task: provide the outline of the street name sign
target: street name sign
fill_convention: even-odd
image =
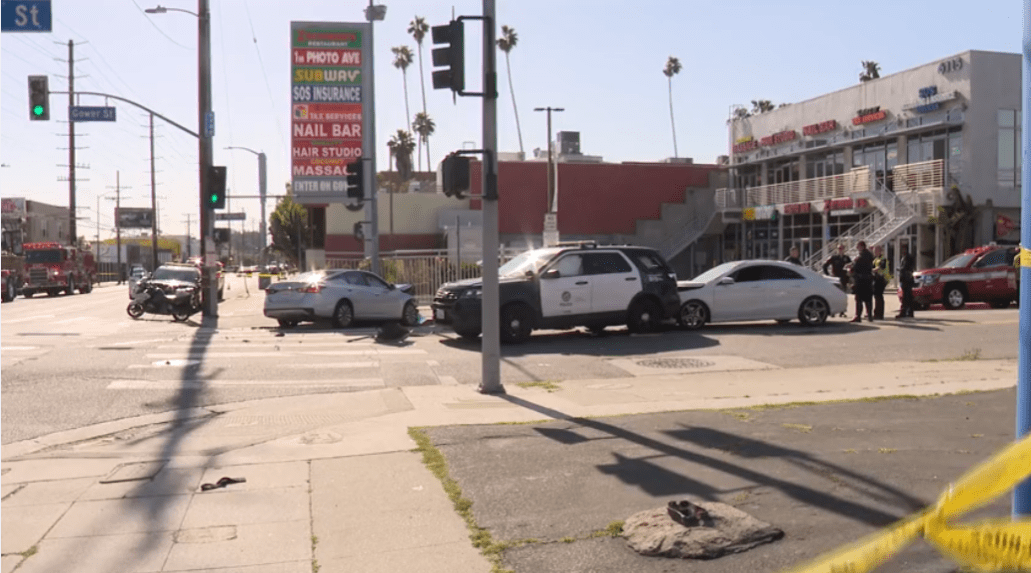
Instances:
[[[70,120],[75,122],[90,121],[116,121],[116,107],[86,106],[69,106],[69,116]]]
[[[241,212],[229,213],[217,212],[215,220],[224,221],[241,221],[246,220],[246,216],[245,212]]]
[[[0,32],[52,32],[52,13],[50,0],[1,0],[0,5]]]

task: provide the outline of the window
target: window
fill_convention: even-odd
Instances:
[[[349,285],[358,286],[368,286],[368,282],[366,280],[366,276],[362,273],[354,271],[346,273],[346,280]]]
[[[761,266],[761,280],[801,280],[803,277],[798,273],[790,269],[780,267],[770,265],[772,266]]]
[[[364,278],[367,282],[369,286],[382,289],[389,290],[389,285],[384,281],[377,276],[372,274],[365,273],[361,273]]]
[[[632,256],[636,260],[637,264],[643,268],[647,272],[669,272],[670,270],[663,262],[660,258],[657,257],[654,253],[646,251],[642,251],[638,252],[634,252]]]
[[[762,269],[766,267],[760,265],[749,266],[736,271],[732,276],[737,283],[746,282],[754,282],[763,280],[762,275],[763,274]]]
[[[633,271],[628,262],[618,253],[589,253],[584,256],[584,264],[587,274],[591,275],[606,274],[627,273]]]
[[[563,257],[556,262],[551,268],[558,270],[561,277],[581,276],[583,273],[582,256],[578,254],[571,254]]]
[[[1007,250],[1003,249],[997,250],[987,254],[975,263],[974,267],[978,268],[1000,266],[1000,265],[1011,264],[1012,260],[1006,261]]]
[[[1020,165],[1022,160],[1020,140],[1021,136],[1021,113],[1014,110],[998,110],[997,115],[998,130],[997,153],[997,179],[1000,187],[1013,188],[1020,185]]]

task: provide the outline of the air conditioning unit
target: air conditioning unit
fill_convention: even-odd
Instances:
[[[562,155],[580,155],[580,132],[559,131],[557,135],[559,153]]]

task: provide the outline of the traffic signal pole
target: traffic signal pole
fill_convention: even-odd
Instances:
[[[499,251],[497,167],[497,109],[495,23],[496,5],[495,0],[483,0],[484,29],[483,34],[483,67],[482,132],[484,153],[482,175],[483,249],[482,332],[482,377],[478,392],[486,394],[496,394],[505,393],[500,378],[500,339],[499,278],[498,273]]]
[[[206,287],[202,293],[203,316],[208,317],[217,317],[218,289],[216,272],[215,249],[213,242],[214,228],[214,211],[208,205],[209,195],[209,176],[213,162],[212,137],[205,133],[206,118],[211,109],[210,60],[210,16],[208,0],[198,0],[198,105],[199,160],[200,216],[200,241],[203,258],[203,271]]]
[[[1031,51],[1031,0],[1023,0],[1023,50],[1022,66],[1023,73],[1021,102],[1024,111],[1022,115],[1022,155],[1024,168],[1022,173],[1021,218],[1020,281],[1021,289],[1018,293],[1019,302],[1018,373],[1016,403],[1016,436],[1018,440],[1031,433],[1031,249],[1031,173],[1027,166],[1031,164],[1031,138],[1028,133],[1031,128]],[[1015,519],[1031,517],[1031,478],[1025,480],[1014,489],[1012,501],[1012,514]]]

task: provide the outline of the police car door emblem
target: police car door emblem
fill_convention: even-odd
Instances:
[[[568,291],[564,291],[561,296],[562,301],[566,303],[568,303],[571,299],[571,293]]]

